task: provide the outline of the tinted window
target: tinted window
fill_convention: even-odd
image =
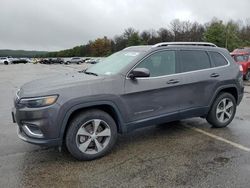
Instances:
[[[147,68],[150,72],[150,77],[154,77],[168,75],[176,73],[176,63],[175,51],[160,51],[162,52],[157,52],[147,58],[140,63],[137,67],[138,68]]]
[[[192,50],[186,51],[184,50],[179,52],[180,54],[180,60],[181,68],[182,72],[186,72],[190,71],[206,69],[211,67],[209,58],[208,54],[204,51],[196,51]]]
[[[228,63],[226,60],[220,53],[216,52],[209,52],[211,57],[211,59],[216,67],[221,66],[227,65]]]

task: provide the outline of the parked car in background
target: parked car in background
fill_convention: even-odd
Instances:
[[[45,64],[49,64],[49,59],[47,58],[43,58],[39,60],[41,61],[38,63]]]
[[[31,58],[29,62],[35,64],[39,63],[41,61],[37,58]]]
[[[242,47],[244,48],[239,48],[235,49],[232,53],[242,53],[246,52],[250,54],[250,47]]]
[[[65,61],[61,58],[50,58],[48,60],[50,65],[51,64],[63,64],[64,62]]]
[[[231,53],[231,55],[236,62],[242,66],[243,72],[243,76],[245,80],[250,81],[250,53],[249,53],[245,51],[239,51],[235,52],[235,51]]]
[[[70,64],[74,63],[79,64],[83,63],[84,61],[82,58],[78,57],[72,57],[71,59],[66,61],[65,64]]]
[[[99,63],[100,59],[89,59],[84,61],[86,62],[84,63],[93,64]]]
[[[0,57],[0,63],[3,64],[7,65],[12,63],[13,58],[11,57]]]
[[[235,63],[227,50],[210,43],[179,43],[160,43],[153,46],[137,46],[129,47],[106,58],[100,63],[92,66],[86,70],[78,73],[63,75],[58,75],[53,78],[42,79],[30,82],[22,86],[15,96],[12,114],[13,121],[18,123],[18,135],[22,140],[35,144],[51,146],[60,146],[64,143],[71,154],[79,160],[92,160],[103,156],[110,152],[116,141],[118,133],[122,134],[139,128],[188,118],[199,117],[205,118],[213,127],[222,128],[230,124],[243,97],[244,87],[240,66]]]
[[[12,62],[13,64],[17,64],[24,63],[24,64],[28,63],[28,60],[25,58],[13,58]]]

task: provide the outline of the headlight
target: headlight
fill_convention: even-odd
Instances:
[[[29,108],[32,108],[43,107],[51,105],[55,103],[58,97],[58,95],[55,95],[51,96],[40,97],[32,98],[24,98],[20,99],[19,104],[23,105]]]

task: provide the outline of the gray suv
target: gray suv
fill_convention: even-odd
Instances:
[[[237,105],[241,102],[243,95],[243,79],[239,67],[234,61],[227,50],[218,47],[210,43],[182,43],[160,43],[153,46],[139,46],[129,47],[106,58],[101,62],[84,71],[69,75],[59,76],[33,81],[22,86],[15,96],[12,115],[13,119],[18,125],[18,136],[23,140],[35,144],[51,146],[61,146],[65,144],[70,153],[79,160],[92,160],[103,156],[109,152],[116,142],[118,133],[125,133],[142,127],[194,117],[206,118],[213,127],[219,128],[227,126],[233,119],[235,114]]]

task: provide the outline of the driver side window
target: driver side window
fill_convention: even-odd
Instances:
[[[175,51],[159,51],[161,52],[157,52],[151,55],[142,61],[136,68],[145,68],[149,70],[150,72],[150,77],[155,77],[173,74],[176,73],[176,55]]]

